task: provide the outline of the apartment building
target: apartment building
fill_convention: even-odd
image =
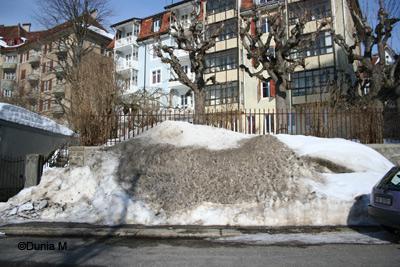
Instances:
[[[63,107],[70,107],[71,89],[67,81],[63,80],[62,69],[58,64],[64,60],[68,60],[67,49],[61,45],[60,38],[65,38],[71,35],[69,30],[70,24],[64,23],[48,30],[42,31],[30,32],[30,24],[7,27],[0,32],[2,42],[0,44],[0,57],[3,62],[0,66],[1,82],[1,93],[4,98],[9,98],[23,106],[41,114],[62,122],[66,122],[65,113]],[[100,54],[105,52],[105,48],[111,41],[113,36],[107,33],[104,28],[93,20],[93,24],[90,29],[86,42],[83,46],[92,48],[91,52]]]
[[[339,34],[343,35],[347,42],[351,43],[354,26],[347,1],[326,0],[198,0],[200,10],[208,35],[223,25],[223,29],[217,39],[215,47],[209,50],[206,58],[207,70],[206,77],[216,76],[217,85],[207,84],[206,89],[206,105],[208,110],[238,110],[261,109],[273,111],[276,109],[275,86],[273,79],[266,82],[251,77],[240,68],[240,64],[253,65],[247,58],[239,35],[241,16],[246,16],[255,8],[261,11],[262,18],[259,22],[265,38],[269,35],[268,15],[277,11],[280,6],[284,7],[284,15],[288,34],[298,19],[303,13],[311,14],[306,25],[305,34],[315,32],[323,20],[332,22],[320,32],[314,46],[304,51],[292,51],[292,58],[305,57],[306,68],[297,68],[291,76],[290,90],[287,99],[289,107],[294,108],[329,99],[329,85],[336,82],[342,85],[354,78],[353,67],[348,64],[347,57],[339,46],[335,44],[330,33],[330,26]],[[137,75],[138,88],[149,90],[160,89],[166,97],[165,106],[176,108],[193,108],[195,100],[191,91],[185,86],[174,80],[175,76],[169,65],[161,63],[160,59],[153,53],[153,46],[159,39],[164,44],[174,45],[174,41],[170,34],[171,26],[171,13],[173,12],[179,22],[190,24],[190,15],[193,10],[192,0],[183,0],[165,7],[164,12],[141,19],[139,35],[136,41],[139,47]],[[191,74],[189,58],[186,53],[176,52],[185,71]],[[359,10],[358,1],[354,0],[351,8]],[[121,22],[116,25],[123,25],[127,22]],[[135,19],[128,22],[140,21]]]
[[[139,46],[137,43],[137,39],[139,35],[140,29],[141,19],[137,18],[131,18],[112,25],[111,26],[116,32],[115,36],[115,40],[113,44],[114,58],[116,66],[116,72],[120,75],[121,85],[123,89],[123,94],[129,94],[134,92],[138,90],[139,61]]]

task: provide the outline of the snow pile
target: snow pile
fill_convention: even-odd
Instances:
[[[100,224],[113,225],[133,221],[142,224],[156,223],[155,215],[148,209],[144,203],[135,200],[130,196],[116,183],[115,174],[118,163],[118,158],[115,154],[108,152],[100,152],[94,156],[89,166],[71,169],[48,169],[42,178],[41,182],[38,186],[25,189],[6,203],[0,204],[0,223],[13,222],[21,222],[27,219],[37,221],[63,221],[86,222],[96,224]]]
[[[165,122],[141,136],[113,147],[97,152],[86,167],[47,170],[39,186],[26,189],[6,203],[0,205],[0,223],[20,222],[28,220],[51,221],[69,221],[102,224],[150,224],[249,225],[285,226],[366,224],[370,222],[367,217],[366,208],[369,193],[372,187],[392,165],[380,155],[362,145],[338,139],[325,139],[297,136],[247,136],[224,130],[178,122]],[[339,152],[346,160],[335,157]],[[371,159],[379,163],[375,169]],[[341,169],[349,173],[336,173]]]
[[[151,129],[137,137],[140,139],[145,139],[148,143],[155,144],[169,144],[178,147],[187,147],[191,146],[213,150],[217,150],[233,148],[237,148],[242,140],[250,139],[252,136],[225,130],[225,129],[216,128],[208,126],[194,125],[185,122],[167,121],[162,123],[162,127],[159,126]]]
[[[50,119],[20,107],[4,103],[0,103],[0,119],[3,120],[12,122],[48,131],[60,134],[69,136],[74,134],[73,131],[62,125],[58,124],[54,121]]]
[[[113,39],[114,37],[114,35],[105,31],[105,30],[99,28],[95,26],[92,25],[88,27],[88,29],[101,35],[106,37],[110,39]]]

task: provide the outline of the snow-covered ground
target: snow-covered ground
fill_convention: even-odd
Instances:
[[[13,105],[4,103],[0,103],[0,119],[35,128],[37,128],[55,133],[69,136],[74,134],[73,131],[62,125],[61,125],[50,119],[20,107]]]
[[[114,150],[105,150],[97,152],[87,166],[83,167],[47,170],[38,186],[25,189],[6,203],[0,204],[0,223],[32,221],[68,221],[112,225],[125,223],[154,225],[165,224],[234,225],[257,225],[280,226],[370,224],[366,209],[372,187],[393,165],[380,154],[363,145],[340,139],[328,139],[300,136],[277,135],[279,142],[274,138],[257,139],[257,137],[234,133],[230,131],[180,122],[164,122],[155,128],[129,142],[120,146],[128,150],[130,145],[139,150],[134,152],[132,157],[124,158],[124,151],[117,146]],[[159,154],[165,155],[172,166],[185,159],[165,154],[172,150],[187,156],[197,153],[206,153],[205,157],[210,159],[201,166],[204,170],[195,170],[200,173],[215,168],[223,162],[215,163],[212,159],[226,161],[242,152],[258,154],[256,160],[244,158],[242,163],[238,161],[236,173],[244,187],[239,187],[234,183],[237,177],[227,177],[228,181],[221,186],[217,180],[204,187],[200,180],[192,181],[193,177],[160,177],[164,173],[156,173],[154,179],[161,183],[175,180],[188,184],[191,201],[196,194],[212,191],[217,187],[225,197],[220,199],[231,199],[223,186],[229,187],[233,183],[232,190],[244,190],[247,195],[246,201],[234,201],[227,203],[218,203],[205,201],[216,196],[198,196],[203,202],[178,210],[169,210],[161,208],[171,203],[158,204],[165,198],[155,196],[155,201],[146,195],[156,192],[156,185],[150,183],[150,191],[143,190],[142,194],[137,194],[129,188],[143,186],[141,179],[151,179],[151,170],[142,165],[152,164],[161,168],[164,163],[158,158]],[[303,156],[327,160],[351,170],[347,173],[317,172],[302,158]],[[282,149],[288,157],[275,162],[270,158],[262,158],[262,153],[252,146],[264,141],[271,142],[261,149],[277,150]],[[259,181],[254,181],[248,176],[253,174],[243,167],[246,161],[252,161],[259,167],[253,175],[264,179]],[[160,192],[168,194],[168,200],[175,201],[175,197],[184,194],[179,187],[173,187],[168,190],[161,188]],[[132,165],[137,164],[140,170],[135,167],[125,180],[121,178],[123,164],[129,164],[130,160]],[[288,166],[292,166],[293,170],[283,170],[292,177],[274,176],[272,170],[280,171]],[[149,161],[139,162],[144,157],[146,149],[150,150],[148,157]],[[192,168],[191,157],[182,168]],[[263,193],[258,189],[265,185],[268,190]],[[292,148],[300,159],[296,159],[296,155],[283,145]],[[148,143],[152,146],[137,147]],[[145,174],[137,175],[145,170]],[[128,183],[133,180],[133,185]]]
[[[338,232],[309,233],[293,233],[271,234],[260,234],[242,235],[234,237],[222,238],[214,239],[215,242],[228,243],[242,243],[256,245],[309,245],[332,244],[391,244],[390,240],[394,238],[387,232],[377,232],[361,233],[353,231],[346,231]]]

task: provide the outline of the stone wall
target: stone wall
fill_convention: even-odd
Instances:
[[[94,153],[100,149],[100,147],[91,147],[77,146],[73,146],[69,148],[69,165],[71,166],[80,167],[85,166],[87,165],[87,161],[91,158]]]
[[[380,153],[388,159],[394,164],[400,165],[400,144],[369,144],[371,145],[367,145]]]

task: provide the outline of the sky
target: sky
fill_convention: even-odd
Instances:
[[[171,3],[174,0],[110,0],[110,6],[114,15],[109,19],[108,24],[112,24],[132,17],[144,17],[163,11],[164,6]],[[0,0],[0,24],[9,25],[14,25],[19,23],[32,22],[32,30],[40,30],[40,27],[35,20],[36,0]]]

